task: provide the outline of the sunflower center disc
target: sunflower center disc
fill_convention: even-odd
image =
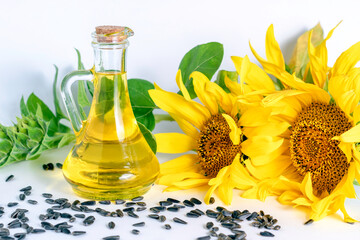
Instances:
[[[228,166],[232,163],[237,153],[241,152],[240,144],[238,145],[234,145],[230,138],[229,134],[231,130],[226,120],[221,114],[217,114],[212,116],[204,125],[202,130],[200,132],[200,136],[198,142],[198,155],[202,169],[205,171],[205,175],[211,177],[216,177],[217,174],[223,167]]]
[[[332,104],[312,103],[311,105],[303,109],[298,115],[297,119],[292,126],[292,130],[290,138],[290,152],[292,161],[299,174],[303,176],[310,171],[315,195],[320,196],[326,191],[329,193],[335,188],[342,178],[347,173],[349,166],[346,156],[338,146],[339,141],[331,139],[335,136],[339,136],[343,133],[349,130],[352,126],[345,114],[340,108]]]

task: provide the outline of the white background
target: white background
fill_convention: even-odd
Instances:
[[[304,0],[300,1],[260,0],[245,1],[213,0],[198,1],[194,0],[140,1],[107,0],[103,1],[83,0],[44,1],[38,0],[16,0],[10,1],[0,0],[0,124],[10,124],[19,114],[19,102],[23,94],[25,98],[33,91],[52,107],[52,97],[51,86],[54,75],[53,63],[59,67],[61,78],[76,67],[76,56],[74,48],[78,48],[82,54],[85,66],[90,69],[93,59],[90,34],[97,25],[111,24],[129,26],[134,30],[135,34],[130,40],[130,46],[128,54],[128,78],[135,77],[157,82],[161,87],[172,91],[176,91],[175,75],[182,58],[187,51],[198,44],[214,41],[223,42],[225,50],[224,58],[221,69],[234,70],[230,56],[235,55],[239,56],[250,55],[250,59],[254,60],[248,46],[249,39],[258,51],[263,55],[266,29],[273,22],[275,29],[275,33],[287,60],[290,58],[296,39],[303,32],[320,22],[326,33],[340,21],[344,20],[328,43],[329,53],[329,65],[331,66],[338,55],[351,45],[360,40],[360,1]]]
[[[176,92],[175,75],[183,55],[195,45],[213,41],[224,43],[225,52],[221,69],[234,70],[230,59],[232,55],[243,56],[248,54],[253,61],[248,45],[248,40],[263,56],[266,29],[273,22],[276,37],[285,53],[285,59],[289,60],[296,40],[302,33],[320,22],[325,30],[325,34],[341,20],[344,20],[328,43],[330,67],[341,52],[360,40],[360,1],[316,1],[312,0],[294,1],[233,1],[219,0],[198,1],[192,0],[172,1],[144,1],[91,1],[87,0],[39,1],[8,1],[0,0],[0,123],[8,125],[19,115],[19,102],[22,96],[27,97],[33,91],[53,109],[51,87],[54,75],[54,63],[60,68],[60,78],[76,67],[76,56],[74,48],[78,48],[82,54],[85,66],[90,68],[92,64],[92,52],[90,35],[95,26],[107,24],[128,26],[134,30],[135,34],[130,40],[128,59],[128,78],[138,77],[157,82],[161,87]],[[62,162],[69,148],[47,153],[38,161],[15,164],[0,170],[0,207],[8,202],[17,200],[18,189],[31,183],[35,189],[32,197],[42,203],[32,214],[34,218],[46,208],[40,193],[48,191],[59,197],[63,196],[75,199],[68,184],[63,179],[60,171],[53,173],[41,171],[41,164],[49,162]],[[263,209],[278,218],[283,228],[277,234],[277,239],[340,239],[359,239],[360,235],[359,224],[349,225],[341,222],[341,215],[335,215],[310,226],[303,226],[307,216],[304,212],[280,205],[271,198],[264,203],[254,200],[241,199],[236,192],[233,208],[256,210]],[[144,229],[144,233],[138,239],[193,239],[206,233],[201,227],[202,221],[195,221],[194,225],[190,225],[185,228],[176,227],[170,236],[159,228],[159,224]],[[77,239],[97,239],[113,234],[105,226],[106,220],[99,220],[95,229],[89,231],[88,235]],[[169,196],[176,196],[184,200],[190,193],[177,192],[172,195],[162,195],[158,186],[147,195],[147,200],[154,203]],[[359,200],[347,200],[349,214],[360,220]],[[121,233],[124,239],[136,239],[129,233],[131,225],[125,226],[124,222],[117,222]],[[48,233],[52,235],[29,236],[29,239],[65,239],[63,235]],[[13,182],[6,184],[2,181],[11,173],[16,176]],[[161,131],[175,125],[162,123],[155,131]],[[249,239],[260,239],[255,230],[249,230]],[[169,158],[160,155],[159,160],[164,161]],[[189,192],[201,198],[201,193]],[[75,230],[82,230],[80,223]],[[29,207],[27,203],[22,203],[22,207]],[[360,189],[356,187],[358,194]]]

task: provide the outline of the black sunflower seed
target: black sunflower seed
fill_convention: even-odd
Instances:
[[[32,187],[30,186],[26,186],[28,187],[25,187],[19,190],[22,192],[28,191],[32,190]]]
[[[123,217],[124,216],[123,212],[119,209],[118,210],[117,208],[116,213],[118,217]]]
[[[133,207],[127,207],[129,208],[125,208],[124,207],[123,212],[128,212],[133,211],[136,209]]]
[[[202,203],[199,199],[195,198],[191,198],[190,201],[191,202],[197,205],[201,205]]]
[[[201,216],[197,214],[192,212],[188,212],[187,214],[186,212],[186,216],[190,218],[197,218]]]
[[[158,213],[161,211],[153,207],[149,209],[151,210],[149,211],[152,211],[154,213]]]
[[[72,218],[72,215],[67,213],[60,213],[60,217],[63,218],[67,218],[68,219]]]
[[[258,217],[259,216],[257,212],[252,212],[254,213],[250,213],[252,214],[246,218],[249,222],[250,221]]]
[[[281,226],[279,225],[277,225],[273,227],[273,230],[280,230]]]
[[[115,204],[118,205],[126,203],[125,202],[125,200],[124,200],[118,199],[120,200],[115,200]]]
[[[16,233],[15,232],[14,237],[18,239],[22,239],[27,235],[25,233]]]
[[[218,217],[219,213],[212,210],[206,210],[206,216],[210,217],[211,218],[215,218],[216,219]]]
[[[159,218],[160,223],[161,222],[165,222],[166,221],[166,217],[163,215],[162,214]]]
[[[177,207],[169,207],[168,206],[167,211],[174,212],[178,212],[179,210],[179,208]]]
[[[142,207],[146,206],[146,203],[144,202],[137,202],[135,203],[139,206],[143,206]]]
[[[173,203],[169,201],[160,201],[159,204],[160,206],[164,207],[172,205]]]
[[[110,201],[106,200],[104,201],[99,201],[99,204],[105,205],[109,205],[112,203]]]
[[[304,223],[304,225],[308,225],[314,222],[314,220],[312,219],[310,219]]]
[[[150,214],[147,216],[153,219],[158,219],[161,217],[159,215],[155,214]]]
[[[211,237],[209,236],[205,236],[201,237],[198,237],[197,240],[210,240]]]
[[[16,202],[10,202],[6,205],[9,207],[12,207],[18,205],[18,203]]]
[[[84,225],[87,226],[93,224],[95,220],[95,217],[94,216],[90,216],[86,218],[83,222]]]
[[[173,217],[173,221],[177,223],[183,224],[187,224],[187,222],[179,218],[175,217],[174,219]]]
[[[262,236],[269,237],[274,237],[275,235],[270,232],[266,231],[262,231],[264,232],[260,232],[261,237]]]
[[[14,175],[11,175],[7,177],[5,181],[6,182],[7,182],[11,181],[14,177]]]
[[[165,224],[164,227],[166,230],[170,230],[171,229],[171,225],[167,224]]]
[[[141,227],[145,226],[145,222],[138,222],[140,223],[135,223],[131,226],[137,227]]]
[[[48,170],[48,165],[47,164],[43,164],[42,166],[43,170]]]
[[[131,232],[132,234],[137,235],[141,232],[140,231],[136,229],[133,229]]]
[[[128,216],[135,218],[139,218],[139,216],[138,215],[131,211],[129,211],[128,213],[127,211]]]
[[[22,193],[22,194],[19,195],[19,200],[24,201],[26,197],[26,195]]]
[[[64,164],[58,163],[56,163],[56,167],[59,167],[57,168],[62,169],[63,165]]]
[[[209,201],[209,204],[214,204],[215,202],[215,198],[213,197],[211,197]]]
[[[51,198],[54,196],[52,194],[48,193],[43,193],[42,196],[46,198]]]
[[[73,236],[77,236],[82,235],[87,233],[84,231],[73,231],[72,234]]]
[[[125,207],[130,207],[136,205],[136,202],[126,202],[125,205]]]
[[[214,223],[212,222],[207,222],[206,224],[206,228],[209,229],[211,229],[214,225]]]
[[[33,233],[37,234],[35,233],[42,233],[46,231],[43,229],[34,229],[30,232]]]
[[[146,207],[139,207],[137,208],[136,209],[137,212],[143,211],[147,209]]]
[[[85,218],[85,214],[74,214],[75,217],[80,218]]]
[[[65,234],[71,234],[71,231],[69,229],[65,228],[61,228],[60,231]]]
[[[115,223],[111,221],[112,222],[110,222],[106,225],[110,228],[108,229],[114,229],[115,227]]]
[[[141,201],[145,198],[143,196],[140,196],[136,197],[130,200],[136,202]]]
[[[185,206],[190,207],[194,207],[195,205],[195,204],[188,200],[184,200],[183,203]]]
[[[35,205],[38,203],[36,200],[28,200],[27,202],[30,204]]]
[[[166,201],[174,203],[180,203],[180,201],[176,199],[172,198],[167,198],[167,200]]]
[[[85,201],[80,204],[83,206],[91,206],[96,205],[96,201],[90,200],[92,201]]]
[[[104,240],[119,240],[120,238],[120,236],[118,235],[113,235],[115,236],[110,236],[102,238]]]

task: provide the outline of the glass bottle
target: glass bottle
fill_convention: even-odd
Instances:
[[[63,166],[63,173],[66,179],[71,185],[75,193],[84,198],[113,200],[118,199],[130,199],[143,194],[147,192],[156,179],[159,172],[159,163],[139,129],[131,107],[127,85],[126,66],[126,51],[129,44],[127,38],[133,35],[133,31],[128,27],[108,26],[99,26],[92,35],[92,45],[94,49],[94,67],[88,71],[75,71],[66,75],[61,85],[61,93],[72,125],[76,136],[76,142],[66,159]],[[94,85],[93,98],[88,118],[84,120],[78,110],[71,91],[72,84],[78,80],[92,80]]]

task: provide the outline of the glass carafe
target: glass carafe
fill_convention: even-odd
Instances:
[[[72,125],[76,136],[76,142],[65,161],[63,167],[63,173],[66,179],[71,185],[76,194],[84,198],[113,200],[118,199],[129,199],[144,194],[149,189],[156,179],[159,172],[159,164],[157,159],[139,129],[131,107],[127,85],[126,66],[126,52],[129,44],[127,38],[133,35],[133,31],[127,27],[109,26],[99,26],[92,35],[92,45],[94,49],[94,67],[88,71],[75,71],[66,75],[61,85],[61,93]],[[78,80],[86,80],[93,81],[94,91],[89,116],[84,120],[80,114],[71,92],[71,85]]]

